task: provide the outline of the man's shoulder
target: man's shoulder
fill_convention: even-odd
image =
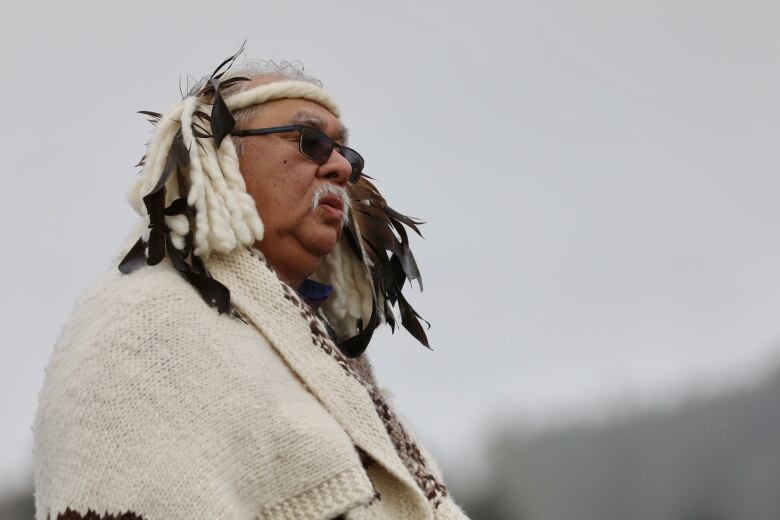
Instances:
[[[102,305],[109,304],[133,305],[140,304],[163,304],[170,301],[171,297],[184,298],[197,294],[192,287],[174,268],[169,261],[165,260],[155,266],[144,266],[128,274],[122,273],[115,267],[106,272],[84,292],[77,304],[77,308],[94,303]]]
[[[230,517],[241,517],[239,510],[262,511],[276,503],[299,502],[298,495],[311,489],[307,496],[350,475],[352,479],[341,487],[349,491],[361,483],[360,494],[371,490],[349,436],[282,360],[258,329],[229,313],[218,314],[171,266],[143,267],[130,275],[110,273],[93,286],[79,302],[53,353],[40,397],[35,426],[34,457],[40,501],[59,511],[65,509],[58,502],[62,496],[72,505],[104,511],[139,499],[125,493],[128,485],[143,492],[133,510],[156,511],[159,518],[183,517],[160,488],[184,495],[187,503],[203,499],[201,506],[213,518],[234,510]],[[252,495],[204,494],[201,489],[235,490],[252,481]]]
[[[113,328],[133,325],[145,330],[161,327],[179,334],[187,334],[187,329],[202,323],[205,328],[207,323],[230,317],[230,313],[219,314],[216,309],[208,305],[190,283],[174,269],[167,260],[157,265],[144,266],[126,275],[115,268],[103,274],[77,301],[64,329],[87,327],[93,329],[102,327]]]
[[[198,292],[170,266],[171,265],[146,266],[128,275],[119,272],[106,274],[90,288],[76,305],[55,345],[46,372],[41,402],[61,404],[66,395],[80,395],[80,403],[87,403],[85,392],[100,401],[113,399],[117,394],[130,401],[157,401],[159,394],[181,399],[183,395],[213,396],[225,391],[224,402],[232,402],[238,395],[251,396],[250,402],[265,403],[264,413],[274,415],[276,409],[311,399],[309,393],[264,335],[250,322],[230,312],[220,314],[203,300]]]
[[[167,261],[154,266],[145,266],[129,274],[124,274],[115,269],[104,274],[77,302],[58,339],[49,365],[67,364],[84,368],[89,367],[126,366],[136,362],[166,367],[170,370],[183,372],[201,367],[211,367],[224,356],[237,362],[216,365],[228,370],[235,368],[237,363],[245,363],[248,357],[266,367],[266,372],[286,378],[289,372],[261,332],[233,312],[220,313],[206,303],[197,291]]]

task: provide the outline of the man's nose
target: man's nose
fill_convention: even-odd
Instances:
[[[352,166],[342,154],[335,148],[334,148],[327,162],[321,165],[318,170],[318,176],[340,185],[346,184],[352,172]]]

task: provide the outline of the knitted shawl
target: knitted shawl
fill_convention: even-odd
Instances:
[[[370,379],[332,343],[324,324],[255,252],[240,249],[228,255],[213,255],[206,266],[231,292],[232,311],[219,315],[167,261],[126,275],[112,270],[78,302],[56,345],[47,372],[34,427],[34,465],[36,519],[121,519],[130,520],[251,519],[328,520],[342,516],[347,519],[465,519],[462,511],[452,501],[438,471]]]

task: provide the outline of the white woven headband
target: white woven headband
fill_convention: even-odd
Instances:
[[[325,107],[337,117],[340,117],[340,110],[330,96],[321,88],[307,82],[290,80],[260,85],[238,93],[226,98],[225,102],[232,111],[274,100],[289,98],[309,99]]]

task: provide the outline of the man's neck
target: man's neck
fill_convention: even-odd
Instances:
[[[255,248],[262,252],[268,263],[282,280],[294,289],[298,289],[301,285],[316,269],[322,259],[306,253],[302,254],[298,251],[292,252],[277,249],[271,250],[265,250],[271,248],[264,248],[262,242],[255,244]]]

